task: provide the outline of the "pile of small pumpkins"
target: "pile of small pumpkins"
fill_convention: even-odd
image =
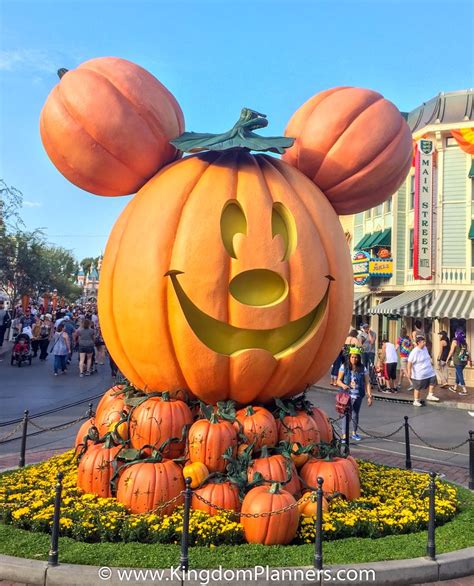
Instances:
[[[233,401],[218,402],[215,407],[188,398],[185,393],[145,393],[127,385],[118,385],[109,389],[98,404],[95,416],[84,422],[77,434],[76,447],[78,454],[78,486],[82,491],[104,497],[115,497],[133,514],[152,512],[162,515],[169,514],[184,501],[185,478],[191,478],[192,507],[213,515],[224,509],[239,514],[248,543],[287,544],[295,538],[300,516],[316,515],[316,489],[318,476],[324,479],[323,508],[327,510],[331,499],[336,495],[352,500],[360,497],[360,484],[357,464],[354,459],[341,457],[331,423],[324,411],[313,406],[304,395],[288,400],[277,399],[271,406],[249,405],[237,410]]]

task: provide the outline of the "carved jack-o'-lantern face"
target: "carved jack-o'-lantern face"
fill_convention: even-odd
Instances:
[[[102,268],[99,304],[102,330],[108,347],[123,373],[138,387],[152,390],[187,388],[203,400],[210,403],[230,398],[242,403],[295,394],[325,373],[343,341],[352,311],[352,273],[343,231],[333,209],[319,189],[298,171],[277,159],[263,155],[253,155],[241,150],[231,150],[223,154],[207,153],[187,158],[166,168],[145,185],[124,211],[115,226],[108,243]]]

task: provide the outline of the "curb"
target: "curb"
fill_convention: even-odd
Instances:
[[[474,411],[474,403],[449,402],[445,401],[441,401],[439,402],[430,402],[429,405],[438,408],[453,409],[457,409],[470,411]],[[394,398],[384,394],[373,394],[375,400],[401,404],[412,405],[412,399]],[[312,385],[310,390],[336,395],[336,392],[328,388],[316,385]],[[423,404],[427,404],[425,400]]]
[[[250,568],[236,570],[232,580],[232,570],[221,568],[191,571],[184,581],[191,586],[196,586],[203,583],[216,584],[226,581],[235,586],[270,586],[279,581],[294,586],[303,586],[309,584],[331,584],[359,586],[370,584],[374,586],[392,584],[398,586],[453,579],[474,575],[474,547],[439,555],[435,561],[424,558],[419,558],[348,565],[329,566],[324,568],[321,579],[315,579],[316,571],[311,567],[263,568],[262,577],[249,577]],[[153,584],[164,582],[173,585],[181,584],[180,574],[165,570],[142,570],[137,580],[131,578],[134,568],[114,568],[68,564],[61,564],[54,567],[48,566],[47,562],[0,555],[0,579],[45,586],[97,586],[106,584],[113,586],[125,583],[132,585]],[[359,572],[368,570],[375,572],[375,581],[372,573],[358,574],[366,578],[351,580],[355,573],[349,572],[346,579],[339,579],[337,572],[343,572],[345,577],[348,570]],[[130,572],[130,580],[119,576],[119,571]],[[296,578],[290,579],[291,574]]]

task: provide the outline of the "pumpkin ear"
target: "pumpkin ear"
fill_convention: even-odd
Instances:
[[[107,57],[90,60],[69,71],[63,68],[58,70],[59,84],[51,91],[41,112],[40,123],[41,136],[45,150],[55,166],[72,183],[85,190],[98,195],[113,196],[133,194],[164,166],[182,155],[169,141],[182,133],[184,129],[184,119],[181,109],[172,94],[150,73],[134,63],[118,58]]]
[[[378,205],[395,193],[406,177],[411,165],[413,147],[411,133],[405,120],[395,105],[373,90],[350,87],[337,87],[315,95],[299,108],[291,118],[285,131],[286,136],[295,138],[295,143],[282,157],[284,161],[297,168],[313,181],[325,194],[339,215],[354,214]]]

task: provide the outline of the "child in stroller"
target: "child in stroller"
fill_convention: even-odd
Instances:
[[[21,333],[16,337],[12,352],[11,359],[11,365],[14,365],[15,361],[17,364],[20,368],[23,362],[28,362],[30,366],[32,362],[31,342],[30,338],[27,334]]]

